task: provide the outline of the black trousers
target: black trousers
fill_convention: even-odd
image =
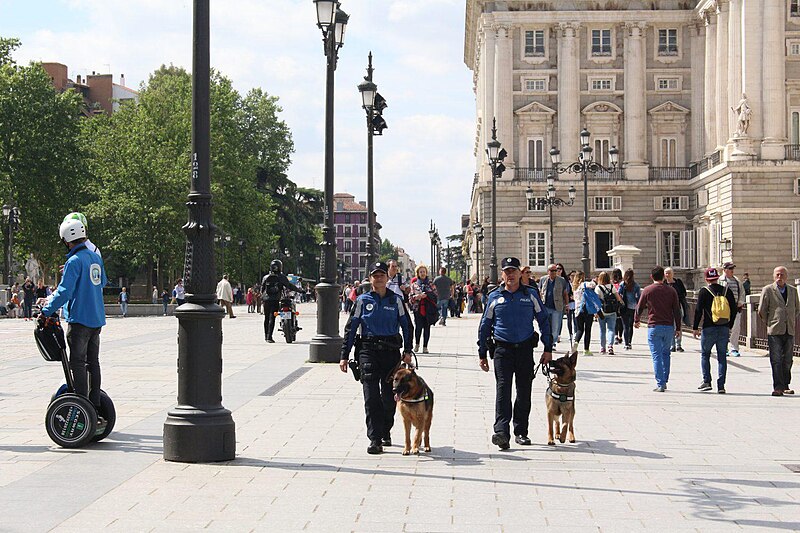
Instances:
[[[100,407],[101,374],[99,362],[99,349],[101,328],[91,328],[75,323],[69,323],[67,331],[66,340],[70,349],[69,364],[73,378],[76,393],[89,398],[93,405]],[[89,386],[89,382],[87,371],[91,378],[91,390]]]
[[[264,323],[265,339],[272,339],[275,323],[275,319],[274,312],[279,312],[280,302],[277,300],[263,300],[264,314]]]
[[[513,419],[514,435],[521,436],[527,436],[528,432],[534,364],[532,343],[526,342],[515,348],[504,346],[498,344],[495,350],[494,361],[494,368],[496,383],[496,396],[494,432],[509,436],[509,424]],[[513,403],[513,411],[511,398],[512,380],[516,386],[516,397]]]
[[[370,441],[379,440],[389,436],[394,423],[396,404],[391,382],[387,380],[393,370],[401,360],[400,350],[374,350],[362,347],[356,355],[359,361],[365,408],[367,435]]]
[[[592,327],[594,315],[582,312],[575,315],[575,329],[576,333],[574,338],[576,344],[580,343],[581,338],[583,338],[584,350],[588,351],[590,347]]]
[[[418,311],[414,311],[415,333],[415,343],[418,345],[422,336],[423,340],[423,347],[427,347],[430,339],[430,330],[431,326],[428,321],[426,316],[424,316]]]
[[[773,382],[773,390],[788,390],[791,380],[791,372],[793,361],[793,336],[786,334],[781,335],[768,335],[768,340],[769,354],[772,372]]]
[[[633,333],[634,327],[633,327],[635,315],[635,310],[625,307],[622,314],[623,330],[624,343],[626,346],[630,346],[632,342]]]

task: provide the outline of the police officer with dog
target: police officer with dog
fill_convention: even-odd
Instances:
[[[302,289],[292,284],[287,277],[282,271],[282,261],[275,259],[270,264],[270,272],[263,277],[261,285],[261,291],[264,310],[264,322],[265,340],[269,343],[274,343],[273,334],[275,323],[275,317],[274,313],[279,311],[281,297],[284,288],[294,292]]]
[[[381,454],[384,446],[391,446],[391,430],[393,425],[396,406],[391,383],[387,379],[401,360],[400,348],[403,349],[402,362],[411,363],[412,332],[410,320],[401,297],[387,288],[389,267],[386,263],[379,261],[370,265],[370,279],[372,290],[358,297],[346,324],[340,364],[341,371],[346,373],[349,365],[353,368],[354,376],[362,382],[366,416],[367,433],[370,443],[366,451],[370,454]],[[349,355],[354,345],[356,349],[355,360],[349,364]]]
[[[531,406],[531,393],[534,374],[534,349],[538,344],[539,337],[534,329],[533,322],[537,320],[544,349],[540,360],[541,365],[551,362],[553,340],[548,314],[537,292],[520,283],[521,274],[519,258],[507,257],[501,263],[504,285],[491,292],[488,296],[486,305],[479,327],[479,367],[486,372],[490,370],[487,355],[493,356],[496,385],[495,421],[492,442],[502,450],[508,449],[510,440],[509,426],[512,421],[512,404],[511,395],[512,383],[515,379],[517,394],[513,407],[513,426],[516,444],[531,445],[528,435],[529,417]]]

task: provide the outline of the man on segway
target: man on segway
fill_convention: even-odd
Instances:
[[[58,288],[48,299],[41,311],[39,321],[43,324],[47,317],[54,316],[63,306],[63,316],[68,325],[66,338],[69,349],[69,366],[73,378],[75,393],[88,398],[97,411],[101,411],[101,374],[99,362],[99,338],[101,329],[106,323],[102,290],[107,281],[103,260],[99,254],[87,248],[87,235],[86,226],[80,217],[72,218],[67,217],[60,225],[59,234],[68,251],[62,277]],[[106,420],[99,416],[98,421],[98,432],[105,426]],[[89,388],[87,370],[91,377],[91,388]]]
[[[264,307],[264,322],[265,340],[270,343],[274,343],[273,334],[275,322],[275,318],[274,313],[279,311],[281,296],[284,288],[290,291],[294,292],[302,290],[290,282],[286,275],[282,273],[282,262],[279,260],[273,260],[270,264],[270,272],[262,278],[261,289],[262,299]]]

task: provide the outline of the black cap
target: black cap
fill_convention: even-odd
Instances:
[[[507,257],[502,259],[501,264],[501,269],[504,270],[510,268],[520,269],[521,265],[520,260],[514,257]]]
[[[375,272],[380,271],[388,275],[389,266],[386,263],[381,261],[378,261],[371,264],[370,269],[370,275],[374,274]]]
[[[736,268],[736,265],[732,262],[727,262],[723,264],[723,269],[732,269]]]

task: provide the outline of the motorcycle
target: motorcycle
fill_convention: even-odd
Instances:
[[[296,310],[294,298],[290,296],[284,295],[281,299],[279,305],[279,311],[274,315],[280,319],[280,328],[283,333],[287,343],[292,343],[296,338],[297,330],[298,332],[297,317],[300,313]]]

